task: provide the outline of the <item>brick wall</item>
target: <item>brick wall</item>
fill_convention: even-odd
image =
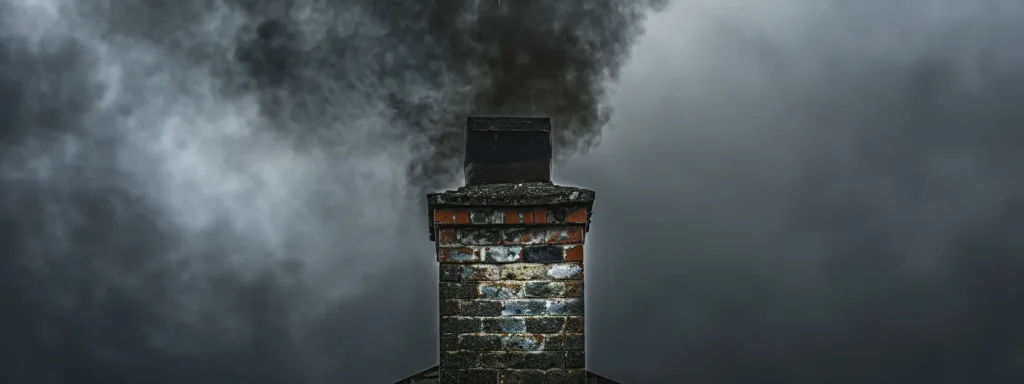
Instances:
[[[440,366],[442,383],[545,383],[554,382],[581,383],[585,381],[583,275],[583,245],[590,214],[590,206],[577,204],[555,204],[527,206],[448,207],[435,205],[430,207],[439,268],[440,322]]]

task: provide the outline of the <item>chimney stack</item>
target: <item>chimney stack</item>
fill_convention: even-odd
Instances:
[[[440,329],[440,377],[442,383],[584,383],[586,379],[584,337],[583,245],[588,228],[595,194],[591,190],[553,185],[550,180],[551,154],[549,118],[468,117],[467,122],[467,145],[465,163],[467,186],[455,190],[428,195],[431,239],[435,241],[439,265]]]

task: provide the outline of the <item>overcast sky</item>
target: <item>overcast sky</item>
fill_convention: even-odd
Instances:
[[[196,1],[8,0],[0,3],[0,134],[0,383],[390,383],[437,363],[436,264],[426,231],[422,193],[457,184],[459,146],[455,121],[468,112],[546,113],[562,117],[557,182],[594,189],[598,195],[587,250],[588,369],[625,383],[1015,383],[1024,381],[1024,236],[1024,45],[1024,2],[1009,0],[834,0],[675,0],[659,11],[603,0],[574,14],[560,1],[488,14],[494,33],[461,40],[466,27],[497,5],[473,1],[449,19],[435,2],[371,1],[206,2]],[[517,61],[486,61],[491,52],[513,52]],[[559,34],[536,26],[563,25]]]

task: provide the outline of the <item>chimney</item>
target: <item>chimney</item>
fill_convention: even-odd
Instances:
[[[440,377],[442,383],[584,383],[586,379],[584,326],[583,245],[589,227],[594,191],[554,185],[550,180],[551,155],[550,118],[469,117],[467,122],[467,145],[465,163],[467,186],[451,191],[428,195],[431,237],[436,243],[436,255],[439,263],[440,331]]]

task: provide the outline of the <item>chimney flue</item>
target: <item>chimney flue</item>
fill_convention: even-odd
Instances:
[[[550,183],[552,150],[551,141],[551,119],[542,117],[467,117],[466,147],[464,168],[467,185],[537,182]]]

